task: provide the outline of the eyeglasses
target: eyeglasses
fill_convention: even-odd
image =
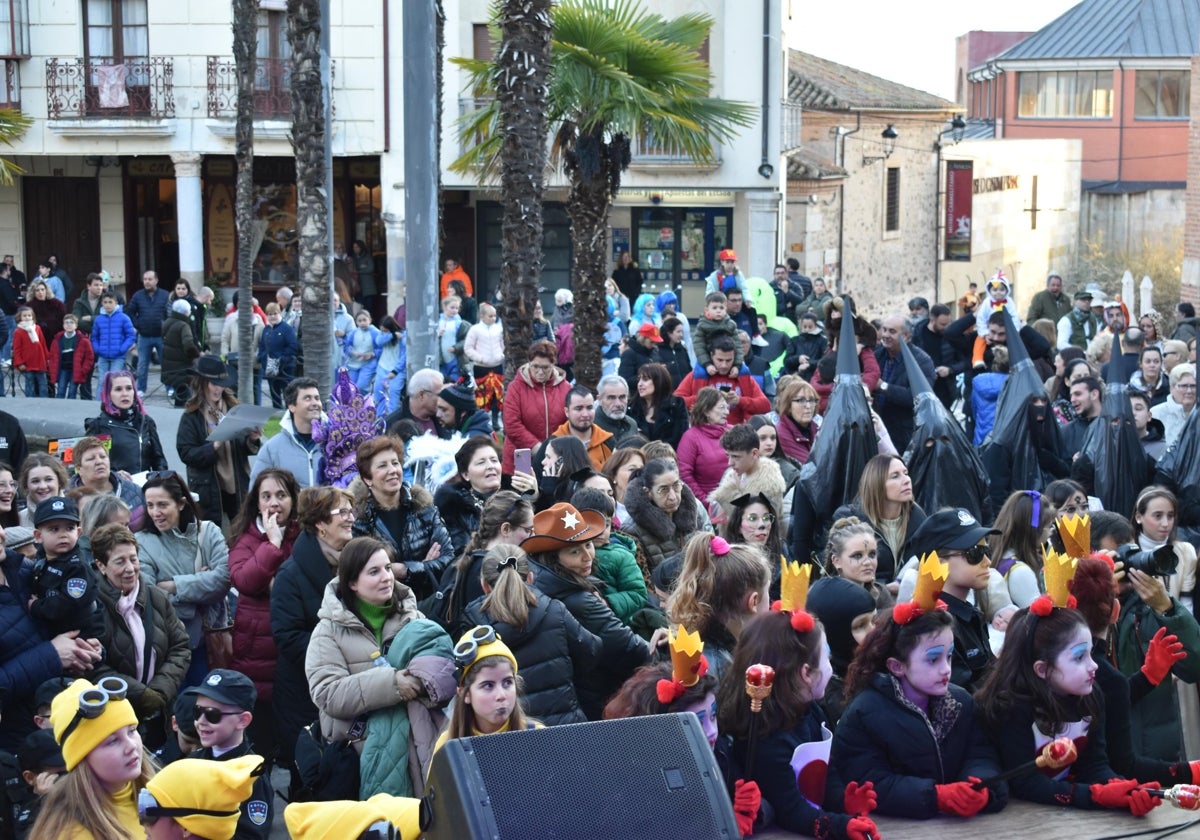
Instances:
[[[548,372],[553,369],[553,365],[545,364],[546,365],[536,364],[530,363],[530,369],[540,372]]]
[[[212,707],[202,707],[198,705],[195,708],[195,715],[202,718],[209,723],[215,725],[220,723],[224,716],[234,716],[242,714],[242,711],[225,711]]]
[[[761,515],[755,514],[749,514],[743,518],[742,522],[752,526],[765,525],[770,526],[777,520],[774,514],[765,514]]]
[[[77,711],[59,739],[59,743],[63,745],[83,720],[99,718],[110,702],[124,700],[128,692],[128,683],[122,678],[109,676],[102,679],[92,688],[87,689],[80,694]]]
[[[474,662],[479,648],[497,641],[497,635],[493,627],[489,625],[481,625],[474,628],[467,637],[457,644],[453,650],[453,657],[456,664],[459,668],[466,668]]]
[[[1197,389],[1197,385],[1195,383],[1187,384],[1182,383],[1178,383],[1175,387],[1182,391],[1194,391]]]
[[[943,552],[942,557],[962,556],[971,566],[980,564],[987,555],[988,547],[984,545],[976,545],[968,549],[960,551],[958,550]]]
[[[238,814],[239,810],[227,811],[222,811],[194,808],[172,808],[162,807],[148,788],[143,788],[138,792],[137,807],[139,823],[144,826],[152,824],[165,817],[203,816],[222,817],[230,817]]]
[[[798,397],[793,400],[793,404],[798,404],[814,406],[819,404],[819,399],[815,398]]]
[[[355,518],[355,512],[353,508],[337,508],[330,511],[329,519],[332,519],[338,517],[353,519]]]
[[[674,483],[660,486],[653,489],[653,494],[659,498],[666,498],[673,494],[677,495],[681,494],[683,486],[681,480]]]

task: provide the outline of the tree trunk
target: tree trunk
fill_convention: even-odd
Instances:
[[[322,71],[322,25],[320,0],[287,0],[288,38],[292,52],[291,82],[292,142],[296,167],[298,254],[298,271],[302,301],[301,327],[303,331],[304,365],[305,375],[316,379],[323,395],[331,394],[334,376],[331,250],[327,158],[328,133],[325,82]]]
[[[532,320],[542,269],[543,201],[547,129],[545,114],[547,69],[549,65],[551,41],[550,0],[505,0],[500,11],[502,38],[497,63],[495,85],[500,109],[500,130],[504,140],[500,153],[502,209],[501,315],[504,327],[506,380],[510,380],[527,359],[532,337]]]
[[[256,63],[258,0],[232,0],[233,22],[233,52],[237,82],[237,103],[235,130],[235,157],[237,165],[235,212],[238,240],[237,278],[238,282],[238,392],[244,401],[252,402],[253,375],[255,356],[253,350],[252,282],[255,215],[254,210],[253,147],[254,85]]]

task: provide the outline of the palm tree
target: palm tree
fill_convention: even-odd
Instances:
[[[235,157],[237,164],[235,211],[238,241],[238,257],[237,270],[239,298],[238,325],[238,392],[245,399],[252,389],[254,364],[253,343],[252,284],[254,252],[253,118],[259,0],[232,0],[233,22],[233,52],[237,82],[235,137]]]
[[[32,124],[32,119],[17,109],[6,109],[0,109],[0,143],[7,146],[11,146],[13,142],[20,138]],[[0,158],[0,186],[11,186],[14,182],[14,176],[24,173],[21,167],[6,159]]]
[[[298,245],[298,273],[303,304],[301,322],[303,333],[305,375],[316,379],[323,394],[331,393],[334,377],[332,353],[334,339],[332,301],[330,210],[331,192],[328,186],[327,146],[330,141],[325,86],[322,71],[322,28],[330,24],[322,18],[322,0],[287,0],[288,39],[292,53],[291,71],[292,143],[296,166],[296,194]]]
[[[562,166],[570,185],[567,211],[572,225],[573,254],[572,281],[575,298],[576,378],[593,389],[600,378],[600,351],[606,319],[605,285],[608,214],[630,159],[633,138],[650,138],[656,146],[678,151],[701,163],[714,159],[713,140],[727,141],[755,119],[753,106],[710,97],[709,67],[699,54],[714,22],[711,16],[695,12],[671,19],[641,9],[634,0],[566,0],[553,11],[552,60],[546,111],[548,123],[556,128],[550,160]],[[462,120],[460,131],[466,143],[472,144],[450,168],[460,173],[480,168],[485,176],[492,174],[504,139],[499,119],[499,101],[485,99],[485,105]],[[490,62],[456,58],[471,79],[477,98],[496,92],[495,76],[505,70],[502,54]]]

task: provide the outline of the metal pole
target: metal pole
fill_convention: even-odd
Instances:
[[[334,228],[333,197],[334,193],[333,180],[332,131],[333,133],[331,42],[332,19],[330,6],[332,0],[320,0],[320,69],[323,94],[323,117],[326,128],[324,135],[325,141],[323,150],[325,171],[324,186],[325,215],[327,220],[325,249],[327,266],[327,278],[330,290],[329,299],[332,300],[335,274],[332,261],[334,250],[333,244]],[[336,382],[336,368],[331,370],[330,387]]]
[[[404,270],[407,281],[406,314],[409,378],[419,369],[438,368],[434,332],[438,309],[437,240],[437,186],[438,180],[436,60],[436,13],[434,0],[408,0],[403,5],[403,140],[406,244]]]

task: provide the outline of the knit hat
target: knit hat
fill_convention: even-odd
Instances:
[[[465,386],[455,385],[447,385],[441,389],[438,396],[453,407],[458,412],[468,412],[476,410],[477,406],[473,389]]]
[[[518,673],[518,664],[512,652],[490,625],[479,625],[464,634],[456,645],[453,652],[454,660],[460,671],[459,678],[460,686],[475,664],[485,658],[491,656],[503,656],[511,662],[514,676]]]
[[[34,539],[33,529],[28,527],[18,526],[4,528],[5,536],[5,547],[14,551],[29,544],[33,543]]]
[[[237,827],[241,804],[252,796],[254,780],[263,771],[264,759],[255,754],[222,761],[185,758],[169,764],[148,782],[144,792],[149,792],[150,797],[140,795],[138,804],[139,816],[171,818],[192,834],[212,840],[231,840]]]
[[[69,772],[88,756],[98,745],[115,732],[127,726],[136,726],[138,721],[132,705],[125,697],[128,687],[125,681],[116,677],[105,677],[96,686],[85,679],[77,679],[56,696],[51,703],[51,720],[55,738],[61,746],[66,768]]]
[[[292,840],[355,840],[377,822],[390,822],[399,829],[401,840],[415,840],[422,834],[418,825],[420,799],[392,796],[381,792],[364,801],[297,802],[286,806],[284,813],[287,830]]]
[[[181,299],[176,299],[171,305],[172,312],[183,315],[191,315],[191,307],[187,300]]]

